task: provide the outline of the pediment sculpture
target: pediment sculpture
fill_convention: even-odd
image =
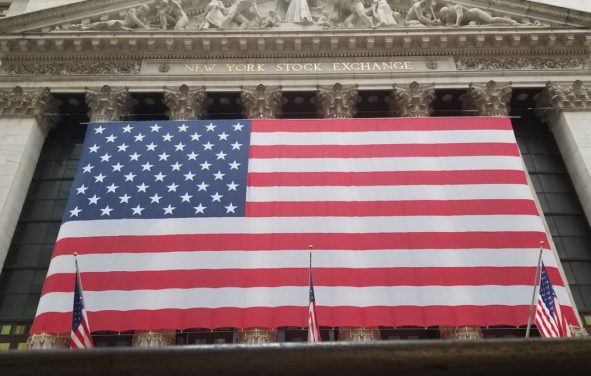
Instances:
[[[146,2],[127,11],[123,18],[103,21],[72,24],[59,27],[55,30],[93,31],[98,30],[130,31],[135,30],[170,30],[189,29],[200,30],[217,29],[221,30],[246,29],[311,30],[317,29],[354,28],[374,29],[379,28],[421,27],[430,28],[453,27],[518,26],[544,26],[538,21],[527,19],[517,20],[504,15],[496,15],[486,10],[441,0],[413,0],[405,13],[392,10],[401,8],[399,2],[395,8],[393,0],[205,0],[198,6],[183,5],[182,0],[156,0]]]

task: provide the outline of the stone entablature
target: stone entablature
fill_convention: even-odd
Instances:
[[[76,61],[101,58],[106,60],[148,58],[244,58],[272,58],[293,55],[301,57],[360,56],[372,57],[387,56],[448,55],[452,53],[458,57],[490,55],[497,56],[588,56],[588,50],[591,45],[591,31],[583,29],[570,29],[550,30],[535,28],[525,28],[518,30],[493,29],[452,29],[442,30],[412,29],[402,30],[375,30],[368,33],[357,30],[335,30],[330,33],[302,33],[286,31],[264,32],[243,31],[213,32],[141,31],[121,33],[90,32],[80,34],[68,32],[18,35],[5,34],[0,36],[0,54],[10,61],[46,60],[49,55],[52,60],[69,59]]]

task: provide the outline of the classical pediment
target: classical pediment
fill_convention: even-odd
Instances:
[[[334,31],[344,29],[357,30],[396,29],[420,29],[439,30],[465,28],[503,28],[591,26],[591,14],[583,12],[521,0],[433,0],[431,6],[429,0],[204,0],[90,0],[10,17],[0,20],[0,31],[7,33],[95,32],[99,31],[122,32],[170,31],[201,32],[224,32],[238,30],[284,32]]]

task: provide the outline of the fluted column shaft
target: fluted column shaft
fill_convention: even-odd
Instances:
[[[242,87],[241,98],[242,110],[245,116],[251,119],[271,119],[275,118],[281,113],[282,97],[280,87],[267,87],[261,84],[253,88]],[[263,328],[247,328],[239,331],[237,338],[237,343],[256,344],[268,343],[277,341],[277,332],[275,329]]]
[[[14,90],[0,91],[0,170],[2,177],[0,184],[0,226],[3,230],[0,236],[0,271],[2,269],[28,190],[44,141],[49,132],[59,118],[57,101],[51,96],[49,89],[40,89],[24,90],[17,86]],[[41,333],[28,339],[30,348],[54,348],[63,347],[65,342],[56,334]]]
[[[582,206],[588,222],[591,224],[591,133],[589,129],[589,120],[591,116],[591,86],[578,80],[573,83],[560,85],[548,83],[542,94],[537,97],[537,111],[543,121],[547,122],[556,142]]]
[[[510,109],[509,103],[512,92],[511,84],[498,86],[495,81],[490,81],[485,85],[475,85],[471,84],[466,94],[461,97],[464,109],[469,115],[476,116],[494,116],[501,117],[508,116]],[[440,336],[444,339],[479,339],[483,337],[482,328],[475,326],[462,326],[458,327],[440,327]]]

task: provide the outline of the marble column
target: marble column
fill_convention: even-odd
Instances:
[[[128,92],[127,88],[112,88],[108,86],[104,86],[99,89],[87,89],[86,98],[87,103],[90,109],[89,116],[91,122],[104,122],[117,121],[131,113],[135,103]],[[133,346],[146,347],[151,347],[167,345],[175,343],[176,335],[176,330],[161,330],[157,331],[136,331],[132,340]]]
[[[241,96],[241,101],[243,113],[248,119],[270,119],[277,118],[281,112],[282,100],[281,87],[267,87],[261,84],[255,87],[242,87]],[[273,342],[277,342],[277,333],[276,329],[264,328],[247,328],[239,331],[236,340],[239,343],[254,344],[260,344]]]
[[[200,88],[192,89],[183,84],[177,89],[164,88],[164,103],[168,108],[168,117],[172,120],[196,120],[201,118],[205,115],[207,108],[207,96],[205,88]]]
[[[511,85],[499,85],[494,81],[490,80],[486,85],[477,85],[471,84],[466,94],[461,97],[463,107],[467,115],[478,116],[490,116],[505,117],[509,115],[510,108],[509,103],[511,97],[512,91]],[[458,327],[440,327],[440,337],[444,339],[479,339],[483,338],[482,328],[475,326],[462,326]]]
[[[49,89],[23,89],[17,86],[14,90],[0,90],[0,226],[3,230],[0,239],[0,271],[2,269],[33,175],[45,139],[50,131],[59,119],[57,102],[51,95]],[[66,342],[64,338],[55,334],[45,333],[40,333],[30,337],[28,341],[29,347],[34,349],[64,347]]]
[[[318,87],[315,99],[317,110],[321,118],[353,118],[357,112],[357,104],[358,92],[356,87],[344,87],[339,83],[337,83],[330,88]]]
[[[166,87],[164,89],[164,97],[163,102],[168,108],[167,114],[170,120],[195,120],[204,116],[207,106],[207,95],[204,88],[191,89],[187,85],[183,84],[178,89],[174,89]],[[133,347],[158,347],[176,344],[176,329],[163,329],[163,330],[137,331],[134,335],[132,342]]]
[[[585,214],[588,221],[591,225],[591,129],[589,124],[591,117],[591,86],[578,80],[571,84],[560,85],[548,83],[544,90],[537,98],[537,113],[549,126],[565,164]]]
[[[338,82],[331,87],[318,87],[315,99],[318,114],[323,118],[353,118],[357,112],[357,106],[358,92],[356,87],[345,87]],[[378,328],[338,327],[339,337],[340,341],[374,341],[380,339],[380,333]]]

